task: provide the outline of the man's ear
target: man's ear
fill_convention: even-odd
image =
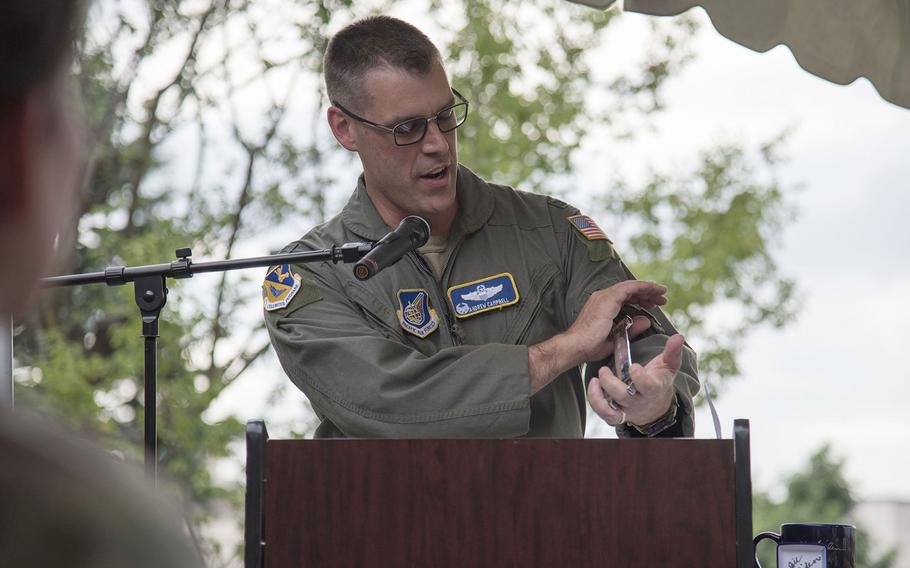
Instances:
[[[354,152],[358,151],[358,145],[352,122],[348,116],[335,106],[330,106],[327,111],[327,119],[334,136],[343,147],[348,150]]]
[[[24,208],[28,206],[28,197],[27,193],[30,189],[28,152],[33,151],[33,137],[29,135],[29,127],[35,128],[35,112],[34,105],[27,104],[27,100],[23,99],[0,108],[0,148],[4,148],[0,155],[0,205],[1,217],[8,215],[15,217],[21,214]]]

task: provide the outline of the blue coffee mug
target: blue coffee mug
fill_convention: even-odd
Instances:
[[[851,525],[806,523],[790,523],[781,525],[780,534],[769,532],[761,532],[753,538],[754,563],[757,568],[762,568],[756,556],[757,545],[762,539],[767,538],[777,542],[777,552],[778,568],[855,568],[855,527]]]

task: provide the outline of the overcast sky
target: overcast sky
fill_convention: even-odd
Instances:
[[[846,460],[848,477],[861,496],[910,499],[910,484],[905,473],[910,469],[910,330],[910,226],[910,111],[885,102],[865,78],[847,87],[832,84],[802,71],[787,48],[779,46],[763,55],[741,47],[717,34],[702,11],[696,11],[703,28],[696,42],[697,61],[671,83],[667,92],[670,110],[658,120],[658,132],[638,145],[639,156],[659,154],[664,165],[688,164],[697,149],[723,140],[759,143],[789,127],[795,128],[785,148],[789,161],[781,170],[786,183],[803,188],[792,196],[800,216],[782,235],[778,258],[782,274],[796,279],[803,302],[797,320],[782,331],[762,330],[751,337],[741,359],[743,374],[718,402],[725,436],[729,436],[734,418],[751,419],[754,482],[759,489],[769,489],[785,475],[803,466],[808,455],[825,442],[831,442],[835,455]],[[630,39],[641,35],[647,16],[624,14],[619,24]],[[698,425],[698,437],[713,436],[710,418],[702,413]]]
[[[885,102],[865,79],[848,86],[833,85],[803,71],[784,47],[760,55],[720,37],[698,10],[703,25],[695,44],[698,59],[670,83],[666,92],[669,110],[658,118],[656,132],[621,150],[624,164],[646,163],[665,168],[691,168],[698,150],[726,140],[754,146],[792,127],[793,131],[785,148],[789,162],[781,168],[785,183],[803,188],[791,196],[800,213],[798,219],[781,234],[777,258],[783,275],[796,279],[802,300],[799,318],[784,330],[762,330],[751,336],[741,357],[743,376],[732,384],[718,403],[725,436],[729,437],[735,417],[751,419],[754,488],[773,489],[782,477],[804,465],[809,454],[828,441],[837,456],[846,460],[849,479],[862,497],[910,498],[910,482],[905,481],[910,465],[910,331],[910,300],[910,229],[906,218],[910,208],[910,111]],[[211,416],[232,412],[243,418],[261,417],[269,384],[289,384],[272,356],[228,390]],[[619,54],[647,38],[646,16],[625,13],[610,34]],[[303,427],[302,395],[289,387],[282,404],[267,417],[281,436],[283,420]],[[713,437],[710,417],[700,414],[697,436]],[[610,435],[607,428],[592,427],[588,435]]]

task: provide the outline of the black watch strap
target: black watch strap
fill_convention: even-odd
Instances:
[[[662,416],[649,424],[640,426],[635,424],[629,424],[642,435],[648,437],[655,437],[676,424],[677,420],[678,402],[675,395],[667,412]]]

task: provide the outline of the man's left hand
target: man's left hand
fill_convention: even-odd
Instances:
[[[598,377],[593,378],[588,386],[588,399],[594,411],[610,425],[616,426],[622,423],[629,423],[642,426],[652,423],[666,414],[675,395],[674,380],[680,367],[684,338],[678,334],[668,339],[663,352],[644,366],[635,363],[629,368],[634,390],[615,376],[609,366],[604,366],[599,369]],[[610,407],[611,398],[617,409]]]

